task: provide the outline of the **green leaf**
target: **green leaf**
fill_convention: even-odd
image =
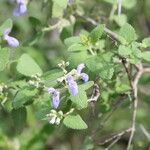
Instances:
[[[74,37],[70,37],[64,40],[65,45],[68,47],[69,47],[74,44],[76,44],[80,42],[80,38],[76,36],[72,36]]]
[[[145,48],[150,47],[150,37],[146,38],[142,41],[142,46]]]
[[[77,66],[78,64],[83,63],[86,59],[91,57],[91,55],[89,55],[87,51],[81,51],[77,52],[71,52],[70,57],[69,55],[68,61],[70,62],[70,66],[73,68]]]
[[[88,89],[94,85],[94,82],[92,81],[88,81],[90,82],[87,82],[81,85],[79,85],[79,90],[83,90],[84,91]]]
[[[14,124],[17,131],[17,132],[22,130],[25,125],[27,117],[27,112],[25,107],[22,107],[18,109],[13,109],[11,112],[12,117],[13,121]]]
[[[93,150],[94,149],[94,145],[93,140],[91,137],[86,137],[81,147],[81,150]]]
[[[4,70],[6,66],[9,61],[9,49],[7,48],[0,48],[0,71],[3,71]]]
[[[135,0],[123,0],[122,3],[123,1],[122,5],[124,8],[129,9],[133,8],[136,4],[138,2]],[[102,0],[111,4],[112,4],[116,3],[117,5],[118,0]]]
[[[44,81],[45,85],[49,87],[49,86],[53,87],[57,85],[58,81],[57,83],[57,79],[63,76],[64,74],[62,70],[58,69],[54,69],[54,70],[49,71],[42,76],[42,78]]]
[[[59,18],[63,16],[63,12],[64,10],[67,6],[67,4],[68,0],[60,0],[62,1],[58,0],[53,0],[52,16],[58,18]]]
[[[132,53],[132,49],[130,47],[122,45],[120,45],[118,51],[119,55],[123,56],[127,56],[131,54]]]
[[[99,108],[101,113],[105,113],[109,111],[110,110],[110,106],[109,103],[104,103],[106,102],[100,104],[100,108]]]
[[[70,98],[72,102],[76,105],[77,109],[79,109],[79,110],[87,107],[88,106],[88,102],[87,99],[88,101],[87,97],[86,92],[80,89],[78,94],[75,96],[71,95]]]
[[[64,42],[65,39],[72,36],[73,34],[73,26],[67,26],[63,28],[60,34],[60,39]]]
[[[8,29],[12,29],[13,24],[11,19],[7,19],[0,27],[0,36],[2,36],[3,35],[5,30]]]
[[[128,43],[132,43],[131,42],[136,40],[137,38],[137,36],[134,29],[130,24],[126,23],[121,27],[121,28],[119,32],[120,36],[122,36]]]
[[[27,42],[27,45],[32,46],[40,41],[40,38],[41,40],[44,35],[44,32],[38,31],[40,32],[38,32],[32,37],[30,38],[32,39],[27,40],[26,44]]]
[[[147,61],[150,61],[150,51],[144,51],[146,52],[142,52],[142,58]]]
[[[50,111],[51,107],[50,103],[51,105],[50,100],[50,95],[48,93],[44,93],[46,94],[42,95],[37,99],[36,100],[34,103],[35,108],[35,112],[37,119],[41,120],[42,119],[46,117],[46,113],[47,115]]]
[[[114,15],[113,19],[120,27],[124,25],[126,22],[127,24],[127,16],[124,14],[120,14],[122,15],[117,16],[119,15]]]
[[[117,78],[115,86],[117,94],[118,93],[124,93],[130,90],[131,88],[129,85],[129,83],[127,84],[128,83],[124,83],[118,78]]]
[[[80,116],[81,115],[75,114],[71,114],[67,116],[66,116],[63,121],[64,125],[65,125],[69,128],[80,130],[85,129],[87,129],[87,125],[86,124],[82,119]]]
[[[104,31],[105,26],[103,25],[98,25],[97,27],[92,30],[89,36],[92,43],[96,43],[101,37]]]
[[[108,52],[109,53],[102,54],[98,56],[94,56],[86,60],[86,62],[85,62],[90,71],[91,71],[96,74],[99,74],[101,78],[106,79],[111,79],[113,75],[114,71],[112,59],[112,55],[113,57],[112,53]]]
[[[34,29],[36,26],[42,26],[42,25],[41,21],[37,18],[31,16],[29,18],[29,22],[33,25]]]
[[[23,54],[20,58],[17,65],[17,71],[22,74],[26,76],[31,76],[37,74],[38,74],[42,75],[42,71],[41,69],[37,64],[32,58],[33,57],[31,57],[27,54]]]
[[[38,91],[36,90],[38,89],[31,89],[33,90],[25,88],[21,90],[16,94],[16,95],[13,101],[13,108],[15,108],[16,109],[21,107],[28,103],[32,102],[34,97],[35,97]]]
[[[76,44],[71,45],[68,49],[68,51],[80,51],[87,50],[87,47],[81,44],[78,43]]]

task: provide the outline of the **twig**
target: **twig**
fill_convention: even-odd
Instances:
[[[119,141],[121,137],[117,137],[107,148],[104,149],[107,150],[108,150],[115,144]]]
[[[122,42],[120,40],[120,36],[106,27],[105,26],[104,30],[107,34],[115,40],[119,42]],[[100,24],[91,18],[86,16],[83,16],[78,13],[76,13],[75,16],[78,17],[79,17],[84,20],[90,23],[95,26],[98,26],[96,25]]]
[[[131,145],[132,140],[134,135],[135,130],[136,116],[137,112],[138,98],[137,94],[138,90],[138,83],[141,77],[144,72],[150,72],[150,68],[143,68],[143,65],[140,63],[141,64],[137,65],[136,66],[138,70],[137,75],[136,73],[135,79],[134,79],[132,84],[133,88],[134,95],[133,112],[132,121],[132,125],[131,127],[132,129],[128,143],[127,150],[129,150],[129,149]]]
[[[129,150],[129,149],[131,145],[132,140],[134,135],[135,130],[136,116],[137,112],[138,100],[138,94],[137,96],[138,88],[138,83],[141,77],[144,72],[150,72],[150,68],[143,68],[143,65],[140,63],[139,65],[135,65],[135,66],[137,70],[137,72],[133,81],[132,80],[130,73],[126,65],[126,63],[122,58],[122,63],[124,67],[128,77],[128,79],[130,83],[131,89],[132,87],[133,97],[134,95],[133,100],[133,112],[132,121],[131,130],[132,128],[128,143],[127,150]]]
[[[57,23],[53,25],[49,25],[49,26],[42,29],[43,32],[47,32],[53,30],[57,28],[61,25],[61,21],[58,21]]]
[[[142,124],[140,124],[140,127],[144,134],[147,138],[148,139],[150,139],[150,134]]]
[[[122,63],[124,67],[127,74],[130,85],[130,86],[132,89],[133,90],[132,78],[131,77],[129,69],[128,70],[126,59],[122,58]]]
[[[129,132],[131,132],[132,128],[129,128],[125,130],[120,132],[120,133],[114,135],[102,142],[98,143],[99,145],[103,145],[119,137],[119,139],[125,134]]]

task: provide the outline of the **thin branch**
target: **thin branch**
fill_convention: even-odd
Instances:
[[[53,30],[57,28],[61,25],[61,21],[58,21],[57,23],[53,25],[49,25],[49,26],[42,29],[43,32],[47,32]]]
[[[124,67],[127,74],[130,85],[130,86],[132,89],[133,90],[132,78],[131,77],[129,69],[128,69],[126,60],[122,58],[122,63]]]
[[[125,134],[129,132],[131,132],[132,128],[129,128],[125,130],[120,132],[119,133],[114,135],[102,142],[98,143],[99,145],[103,145],[107,143],[112,141],[113,140],[114,140],[119,137],[119,139]]]
[[[85,16],[80,15],[79,13],[76,13],[75,16],[80,18],[90,23],[95,26],[97,26],[99,23],[92,19],[92,18]],[[119,42],[120,42],[120,36],[106,27],[105,26],[104,30],[107,34],[115,40]]]
[[[119,141],[121,137],[117,137],[107,148],[104,149],[107,150],[108,150],[113,146]]]
[[[129,150],[131,145],[135,130],[136,118],[137,113],[138,99],[137,94],[138,88],[138,84],[139,80],[143,73],[143,68],[142,64],[138,64],[140,65],[137,65],[138,71],[132,84],[133,88],[134,95],[133,104],[133,111],[132,120],[132,124],[131,128],[132,128],[128,143],[127,150]]]
[[[145,68],[144,67],[143,72],[150,72],[150,68]]]

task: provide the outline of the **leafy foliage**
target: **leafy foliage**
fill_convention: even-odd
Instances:
[[[63,121],[63,122],[66,126],[70,128],[75,129],[81,130],[82,129],[86,129],[87,127],[86,123],[84,122],[80,116],[81,115],[76,114],[72,114],[67,116],[66,116],[64,120]]]
[[[150,50],[149,24],[150,12],[149,14],[150,5],[149,1],[125,0],[121,1],[115,0],[98,0],[94,1],[88,0],[55,0],[33,1],[25,0],[25,2],[16,1],[16,3],[10,0],[6,1],[2,0],[0,3],[0,23],[0,94],[0,149],[10,150],[13,149],[31,150],[46,149],[60,149],[64,146],[65,149],[79,149],[83,150],[98,149],[104,149],[113,143],[114,138],[107,143],[107,138],[121,130],[130,126],[131,115],[132,111],[137,112],[136,117],[135,129],[139,128],[134,137],[134,144],[130,145],[130,149],[147,149],[149,133],[148,133],[150,121],[149,120],[149,84],[150,78],[149,74]],[[118,134],[120,141],[114,145],[114,149],[125,149],[126,144],[129,137],[130,133],[125,131],[123,135]],[[19,16],[12,17],[11,12],[15,4],[18,11]],[[17,47],[11,47],[16,40],[14,37],[18,38],[20,45]],[[137,108],[131,106],[138,100],[139,104]],[[27,8],[25,13],[20,12],[23,8]],[[4,33],[9,29],[12,31],[8,34]],[[106,142],[102,135],[106,136]],[[82,132],[76,130],[84,130]]]

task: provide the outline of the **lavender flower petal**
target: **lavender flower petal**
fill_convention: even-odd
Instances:
[[[80,76],[83,81],[86,82],[90,79],[89,78],[88,74],[84,73],[81,73]]]
[[[49,94],[53,94],[56,90],[52,87],[49,87],[51,88],[48,88],[48,92]]]
[[[24,14],[27,10],[27,8],[25,2],[22,0],[20,1],[18,1],[17,4],[16,8],[14,9],[13,14],[15,16],[20,16]]]
[[[9,46],[14,47],[15,47],[19,46],[19,42],[16,38],[6,35],[5,34],[4,38],[7,42]]]
[[[85,64],[79,64],[77,67],[77,73],[81,74],[82,70],[85,68]]]
[[[4,36],[8,35],[11,31],[11,29],[9,28],[4,31]]]
[[[53,108],[56,108],[54,109],[58,108],[58,107],[60,103],[60,93],[57,91],[55,91],[52,97],[52,104]]]
[[[52,87],[51,87],[49,88],[48,89],[48,93],[52,95],[52,107],[56,109],[57,108],[58,108],[60,101],[60,92]]]
[[[71,75],[67,77],[68,86],[69,90],[73,96],[76,96],[78,93],[78,88],[77,84],[74,80],[72,76]]]

